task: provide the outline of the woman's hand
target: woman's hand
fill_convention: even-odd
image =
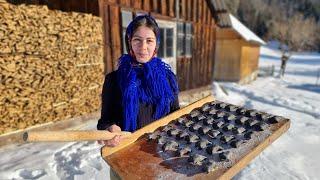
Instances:
[[[104,144],[109,147],[113,147],[118,146],[122,138],[121,135],[117,135],[112,138],[113,139],[107,140],[99,140],[98,143],[100,144]],[[112,132],[121,132],[121,128],[118,126],[114,124],[115,125],[112,125],[106,129],[107,131]]]

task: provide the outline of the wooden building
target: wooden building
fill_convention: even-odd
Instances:
[[[155,17],[160,27],[161,35],[161,44],[157,55],[170,65],[177,75],[179,82],[180,90],[184,90],[191,89],[207,85],[211,83],[213,78],[213,64],[215,45],[215,36],[216,24],[213,18],[213,13],[210,9],[211,1],[195,0],[137,0],[133,1],[127,0],[99,0],[100,11],[100,15],[103,19],[104,23],[105,51],[106,72],[109,72],[117,68],[118,57],[125,52],[124,34],[127,26],[134,16],[147,13]]]
[[[149,14],[156,18],[161,30],[161,44],[157,55],[170,65],[177,75],[179,82],[180,91],[197,88],[211,84],[214,78],[218,80],[227,80],[238,81],[252,72],[256,69],[256,57],[251,57],[252,51],[257,55],[259,44],[252,43],[245,40],[241,41],[241,36],[231,28],[231,22],[229,17],[223,0],[89,0],[52,0],[48,1],[42,0],[7,0],[16,3],[28,3],[46,5],[51,9],[56,9],[64,11],[73,11],[89,13],[99,16],[103,19],[104,53],[105,72],[107,73],[116,69],[118,60],[121,54],[126,52],[124,40],[124,34],[129,22],[136,16],[140,14]],[[249,53],[239,53],[241,52],[251,52]]]
[[[180,91],[192,89],[211,84],[213,77],[213,64],[215,49],[215,38],[216,24],[214,18],[213,5],[211,1],[207,0],[90,0],[69,0],[65,1],[61,0],[52,0],[48,1],[40,0],[34,0],[27,3],[41,4],[47,4],[50,9],[58,9],[64,11],[73,11],[89,13],[101,16],[104,25],[104,60],[106,73],[113,71],[117,68],[118,59],[122,53],[125,53],[124,33],[129,22],[137,15],[147,13],[156,18],[161,30],[161,44],[157,55],[170,65],[178,78]],[[12,1],[19,3],[26,3],[24,0]]]
[[[214,67],[214,79],[220,81],[230,81],[242,83],[247,83],[253,80],[257,77],[259,56],[260,52],[260,46],[266,43],[257,36],[244,25],[237,19],[232,15],[228,13],[225,6],[221,0],[222,3],[218,4],[214,6],[216,13],[219,18],[218,25],[216,29],[216,43]]]

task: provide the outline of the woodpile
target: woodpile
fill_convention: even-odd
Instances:
[[[32,126],[38,124],[55,121],[82,115],[99,110],[100,106],[100,98],[101,90],[104,78],[103,71],[103,51],[102,20],[98,17],[93,16],[89,14],[77,13],[69,13],[58,11],[48,10],[47,6],[25,5],[13,5],[0,0],[0,134]]]

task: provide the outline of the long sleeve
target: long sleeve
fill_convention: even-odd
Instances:
[[[120,90],[117,83],[116,72],[111,72],[110,74],[106,75],[102,91],[102,97],[101,95],[102,100],[101,107],[101,117],[98,122],[97,127],[98,130],[104,130],[111,125],[114,124],[120,125],[122,118],[121,97]]]
[[[170,109],[170,113],[171,113],[179,109],[180,109],[179,101],[178,96],[177,94],[175,97],[175,99],[173,103],[172,102]]]
[[[171,113],[179,109],[180,109],[179,101],[178,96],[179,91],[176,95],[175,93],[175,98],[174,102],[172,102],[170,109],[170,113]],[[173,83],[175,83],[175,82],[171,82],[169,81],[171,88],[174,89],[173,87]],[[178,83],[177,80],[177,78],[175,74],[174,76],[174,81],[175,79],[176,83]]]

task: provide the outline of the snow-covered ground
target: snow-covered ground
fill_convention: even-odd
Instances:
[[[251,84],[242,86],[232,83],[219,83],[228,92],[228,96],[219,93],[221,98],[231,103],[242,104],[247,107],[286,117],[291,119],[291,126],[288,132],[282,136],[256,158],[243,170],[234,179],[319,179],[320,175],[319,168],[320,170],[320,78],[316,86],[318,73],[320,73],[320,54],[312,53],[312,54],[301,53],[294,54],[288,62],[286,72],[284,78],[270,77],[259,78]],[[273,64],[276,68],[274,76],[278,75],[280,63],[280,54],[274,50],[262,48],[259,67],[271,67]]]
[[[5,179],[66,179],[70,180],[75,179],[81,179],[85,180],[96,179],[109,179],[109,167],[100,156],[100,148],[103,147],[96,142],[80,142],[64,143],[59,142],[55,143],[34,143],[10,146],[0,149],[0,180]],[[86,125],[83,129],[95,129],[96,121],[94,120]]]
[[[287,70],[284,78],[277,78],[276,76],[279,71],[280,61],[280,55],[278,51],[262,47],[259,67],[267,67],[276,66],[275,77],[261,77],[249,85],[245,85],[241,86],[234,83],[214,83],[214,88],[218,99],[231,103],[237,104],[267,112],[273,114],[280,115],[291,119],[291,126],[288,132],[283,135],[251,162],[246,168],[236,175],[234,179],[319,179],[320,175],[320,92],[320,81],[316,84],[318,74],[320,70],[320,54],[314,53],[310,54],[304,53],[294,54],[291,58],[287,65]],[[100,156],[100,148],[102,147],[95,142],[78,142],[74,143],[37,143],[18,145],[12,145],[0,149],[0,179],[109,179],[109,167]],[[84,129],[95,129],[96,120],[92,120],[86,125]]]

